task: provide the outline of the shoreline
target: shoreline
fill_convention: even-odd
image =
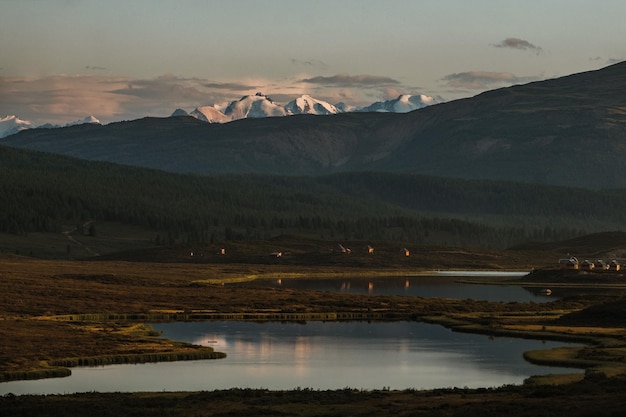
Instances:
[[[373,296],[350,294],[316,294],[311,292],[233,289],[223,284],[229,279],[292,278],[306,277],[387,276],[420,276],[433,274],[433,270],[395,270],[364,270],[332,267],[316,273],[277,271],[265,265],[221,266],[227,277],[218,284],[199,283],[198,277],[204,270],[191,270],[189,264],[131,264],[136,267],[128,273],[113,264],[102,263],[103,271],[85,273],[85,264],[61,262],[54,267],[63,267],[63,275],[55,271],[37,269],[37,261],[34,265],[21,261],[21,274],[1,272],[6,279],[0,282],[7,297],[34,303],[48,302],[50,289],[65,294],[55,309],[27,315],[9,309],[2,314],[5,340],[17,339],[13,346],[8,346],[5,353],[16,360],[22,357],[29,358],[15,362],[11,368],[0,368],[0,376],[13,379],[19,375],[35,375],[43,370],[58,372],[52,365],[66,357],[67,363],[98,362],[113,357],[125,357],[125,346],[137,344],[140,340],[154,342],[154,335],[146,335],[146,329],[133,333],[132,327],[148,321],[176,321],[218,319],[224,320],[289,321],[331,320],[399,320],[432,322],[459,331],[468,331],[488,335],[543,339],[584,341],[586,345],[578,350],[607,348],[609,338],[615,346],[615,337],[599,329],[596,335],[587,329],[576,331],[575,327],[546,329],[545,322],[585,306],[561,302],[557,305],[512,304],[449,299],[413,297],[408,303],[405,296]],[[462,282],[491,285],[512,285],[531,286],[529,282],[512,281],[506,276],[495,279],[485,279],[485,271],[490,276],[505,272],[480,270]],[[155,358],[176,355],[177,341],[165,340],[158,345],[149,345],[141,355],[148,357],[153,354]],[[23,347],[36,342],[41,332],[51,335],[50,353],[34,351],[24,352]],[[604,362],[570,362],[580,369],[604,369],[617,364],[609,354]],[[92,343],[96,342],[86,355],[81,353],[81,343]],[[440,276],[450,277],[464,270],[450,269]],[[74,353],[64,355],[64,346],[72,347]],[[12,278],[20,279],[20,286],[10,285]],[[193,351],[201,347],[184,346]],[[77,315],[66,310],[84,312]],[[541,282],[537,286],[544,287],[549,284]],[[92,294],[103,294],[95,299]],[[17,288],[21,292],[11,295]]]

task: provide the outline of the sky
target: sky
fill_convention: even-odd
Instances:
[[[0,0],[0,118],[13,114],[36,125],[47,123],[68,123],[92,114],[104,123],[150,116],[167,117],[178,107],[191,112],[195,107],[229,102],[260,91],[281,105],[305,93],[328,102],[360,106],[394,98],[401,94],[424,94],[448,101],[473,96],[487,90],[598,69],[626,59],[625,0],[291,0]]]

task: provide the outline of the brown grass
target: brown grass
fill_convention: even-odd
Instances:
[[[0,372],[5,372],[5,379],[20,372],[47,369],[54,363],[73,363],[71,358],[124,358],[128,355],[137,355],[138,360],[151,354],[162,355],[201,350],[196,347],[159,339],[147,329],[133,325],[156,319],[186,319],[323,320],[341,319],[374,320],[421,320],[437,322],[458,330],[500,335],[589,341],[602,339],[607,347],[621,348],[620,328],[560,326],[553,321],[564,314],[582,309],[596,301],[558,301],[551,303],[490,303],[485,301],[352,294],[265,288],[233,288],[227,285],[205,284],[207,280],[227,280],[253,276],[298,276],[302,274],[325,276],[339,273],[352,275],[385,274],[399,274],[398,268],[391,271],[334,266],[320,267],[270,264],[228,263],[216,264],[183,262],[69,261],[36,260],[4,255],[0,260],[0,338],[6,342],[0,345]],[[598,367],[600,362],[614,362],[618,354],[606,354],[588,363]]]

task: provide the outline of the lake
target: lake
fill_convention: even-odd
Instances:
[[[216,360],[109,366],[92,368],[72,368],[72,376],[67,378],[0,383],[0,394],[48,394],[96,391],[103,392],[130,391],[190,391],[241,388],[291,389],[298,388],[328,389],[355,388],[359,389],[408,388],[424,389],[442,387],[489,387],[522,383],[529,375],[578,372],[576,370],[535,366],[525,361],[522,356],[523,351],[561,346],[565,343],[508,338],[492,338],[482,335],[457,333],[438,325],[413,322],[349,322],[267,323],[207,321],[153,324],[154,328],[162,331],[164,337],[209,346],[228,354],[228,358]]]
[[[247,282],[228,284],[237,287],[267,287],[306,290],[340,292],[377,295],[396,295],[469,299],[499,302],[547,302],[552,301],[559,297],[560,290],[554,290],[552,295],[548,296],[543,293],[541,288],[526,288],[516,285],[491,285],[463,282],[463,279],[470,280],[478,277],[501,278],[512,278],[524,276],[526,272],[499,272],[495,273],[462,271],[447,271],[434,275],[425,275],[367,278],[360,277],[338,278],[261,279]]]

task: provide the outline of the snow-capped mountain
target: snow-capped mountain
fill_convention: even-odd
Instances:
[[[211,123],[221,123],[246,118],[274,117],[301,114],[326,115],[350,112],[385,112],[404,113],[419,109],[433,104],[442,103],[444,99],[423,95],[401,95],[397,98],[392,100],[377,102],[365,107],[360,108],[342,103],[334,105],[322,100],[316,99],[308,95],[303,95],[282,106],[275,103],[268,97],[261,93],[254,95],[249,95],[225,105],[210,105],[198,107],[188,114],[200,120]],[[177,109],[171,116],[178,116],[187,114],[183,109]]]
[[[425,107],[434,104],[444,101],[440,99],[425,95],[400,95],[398,98],[391,100],[376,102],[366,107],[360,109],[359,111],[368,112],[384,112],[405,113]]]
[[[303,95],[290,102],[284,107],[287,112],[291,114],[308,114],[323,115],[336,114],[341,112],[336,106],[324,101],[316,99],[308,95]]]
[[[0,119],[0,139],[17,133],[22,130],[30,129],[36,127],[29,121],[22,120],[15,116],[11,115]],[[63,125],[47,123],[42,125],[36,126],[38,128],[51,129],[55,128],[66,127],[84,124],[102,124],[96,117],[90,115],[83,119],[68,123]]]
[[[83,119],[68,123],[64,125],[48,123],[41,125],[37,126],[37,128],[50,129],[74,126],[84,124],[102,124],[98,119],[91,115]]]
[[[253,96],[250,95],[242,97],[240,100],[231,102],[226,108],[223,113],[232,120],[247,118],[276,117],[289,115],[288,114],[284,107],[276,104],[268,97],[261,93],[257,93]]]
[[[343,102],[339,102],[341,103],[336,103],[335,106],[339,111],[341,113],[354,112],[359,110],[359,108],[355,106],[347,104]]]
[[[96,118],[92,115],[90,115],[80,120],[68,123],[65,125],[66,127],[84,124],[101,124],[101,122]]]
[[[366,107],[357,107],[344,103],[338,103],[334,105],[306,94],[299,97],[282,106],[274,102],[267,96],[261,93],[256,93],[228,103],[200,106],[189,113],[182,109],[176,109],[170,117],[190,115],[202,121],[210,123],[224,123],[245,118],[255,118],[274,117],[303,114],[320,115],[326,115],[351,112],[384,112],[405,113],[431,105],[445,102],[439,97],[433,97],[425,95],[401,95],[397,98],[392,100],[376,102]],[[35,126],[29,121],[23,120],[14,115],[10,115],[0,119],[0,139],[15,134],[22,130],[33,128],[56,128],[73,126],[83,124],[102,124],[95,116],[88,116],[83,119],[68,123],[64,125],[51,123]]]
[[[0,139],[10,135],[17,133],[22,130],[32,128],[31,122],[19,119],[16,115],[10,115],[0,119]]]
[[[202,106],[197,108],[188,114],[200,120],[210,123],[224,123],[230,121],[232,119],[213,106]]]

